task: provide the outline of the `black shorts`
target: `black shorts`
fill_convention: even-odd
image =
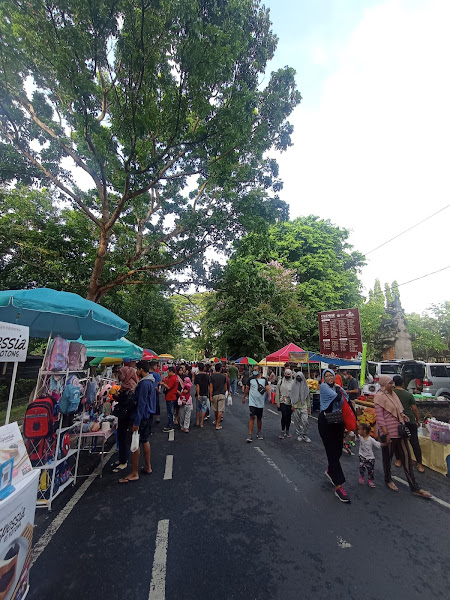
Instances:
[[[258,418],[256,419],[261,419],[263,415],[263,408],[253,407],[255,406],[251,406],[249,407],[250,411],[250,416],[255,416]]]
[[[140,423],[139,428],[140,443],[142,444],[146,443],[150,441],[151,427],[153,416],[152,414],[148,419],[142,419]],[[131,421],[128,430],[128,445],[131,445],[131,441],[133,429],[133,421]]]

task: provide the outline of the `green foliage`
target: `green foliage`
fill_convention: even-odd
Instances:
[[[430,310],[435,317],[438,321],[439,332],[442,337],[447,348],[450,350],[450,301],[446,301],[440,304],[432,305]]]
[[[442,352],[449,349],[440,332],[439,321],[426,314],[420,315],[416,313],[407,314],[407,328],[412,337],[412,344],[415,359],[427,360],[431,357],[436,358]]]
[[[120,315],[129,322],[130,328],[126,338],[144,348],[150,348],[157,353],[172,353],[181,337],[181,324],[177,317],[172,301],[164,295],[161,289],[157,286],[136,285],[116,290],[104,298],[103,304],[115,313]]]
[[[39,286],[85,294],[89,281],[89,275],[95,256],[95,233],[93,224],[82,214],[70,208],[58,207],[51,193],[45,189],[41,191],[20,187],[10,190],[0,190],[0,289],[19,289]]]
[[[348,232],[314,216],[310,216],[270,227],[269,232],[251,233],[236,245],[236,252],[217,284],[216,321],[221,332],[220,339],[224,344],[223,351],[258,357],[275,350],[288,342],[295,341],[303,347],[315,350],[319,347],[317,313],[323,310],[354,306],[360,302],[360,283],[356,274],[363,261],[363,256],[357,252],[353,252],[347,242]]]
[[[176,351],[178,356],[187,358],[196,356],[202,358],[212,356],[212,353],[216,352],[216,346],[217,332],[213,325],[212,320],[208,318],[209,306],[214,302],[215,292],[202,292],[188,295],[174,295],[172,300],[177,316],[178,321],[181,323],[183,330],[183,339]]]
[[[386,300],[378,278],[375,282],[374,289],[369,291],[369,296],[367,301],[359,306],[361,326],[363,342],[367,342],[367,359],[372,360],[379,359],[378,348],[380,330],[382,321],[386,314],[385,309]]]
[[[26,398],[28,400],[29,397],[36,384],[35,378],[34,380],[27,379],[17,379],[15,384],[13,400]],[[9,385],[2,384],[0,387],[0,404],[7,403],[9,395],[10,390]]]
[[[0,5],[2,77],[0,81],[0,176],[3,181],[35,182],[55,189],[90,221],[94,228],[95,254],[84,257],[91,267],[87,297],[97,301],[117,286],[140,280],[149,272],[153,282],[163,282],[166,271],[181,270],[188,261],[203,277],[201,257],[208,246],[223,250],[248,229],[259,229],[268,220],[273,222],[287,218],[287,206],[276,196],[281,188],[276,161],[265,157],[270,149],[285,150],[291,143],[292,127],[287,119],[301,98],[295,86],[295,72],[288,66],[266,76],[266,66],[273,56],[278,41],[272,31],[268,11],[256,0],[165,0],[145,4],[139,0],[56,0],[50,4],[37,0],[4,0]],[[83,193],[77,186],[66,159],[77,166],[92,183],[92,189]]]

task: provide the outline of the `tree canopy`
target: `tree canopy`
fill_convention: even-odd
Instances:
[[[287,119],[300,100],[292,68],[286,67],[263,77],[277,45],[267,10],[256,0],[162,0],[153,4],[139,0],[55,0],[48,4],[37,0],[4,0],[0,5],[0,175],[3,181],[38,183],[55,189],[89,220],[95,231],[95,255],[90,272],[87,296],[97,302],[114,287],[139,282],[146,272],[150,280],[162,283],[165,271],[180,269],[188,262],[202,274],[203,261],[199,259],[206,248],[226,249],[229,242],[268,219],[273,221],[287,218],[287,208],[277,195],[282,186],[276,162],[267,156],[270,149],[285,150],[291,143],[292,127]],[[74,167],[91,182],[89,191],[83,191],[77,183]]]
[[[250,233],[237,243],[234,255],[215,284],[217,291],[216,322],[221,333],[220,338],[224,345],[223,352],[262,356],[293,340],[312,351],[319,349],[317,312],[324,310],[356,306],[361,300],[358,270],[363,263],[363,255],[352,250],[347,241],[348,235],[347,231],[315,216],[308,216],[271,226],[268,232]]]

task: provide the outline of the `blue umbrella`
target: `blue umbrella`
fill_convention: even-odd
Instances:
[[[129,327],[128,323],[107,309],[76,294],[44,288],[37,289],[0,291],[0,321],[29,326],[31,337],[47,338],[51,334],[60,336],[67,339],[76,339],[81,336],[85,340],[115,340],[125,335],[128,331]]]
[[[84,344],[87,350],[87,356],[104,357],[119,358],[131,360],[138,360],[143,358],[143,349],[125,338],[113,341],[103,340],[94,341],[79,339],[78,341]]]

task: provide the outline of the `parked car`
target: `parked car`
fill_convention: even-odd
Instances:
[[[450,363],[425,363],[425,375],[423,381],[423,393],[430,393],[434,396],[442,396],[449,400],[450,400]]]

